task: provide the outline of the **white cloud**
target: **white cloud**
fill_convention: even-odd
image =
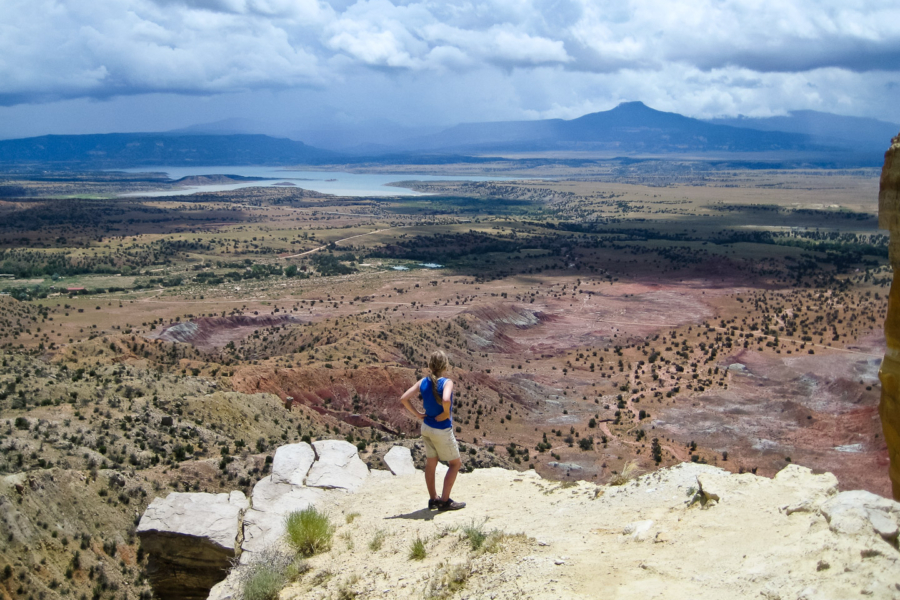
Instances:
[[[590,70],[614,70],[620,68],[660,68],[672,62],[680,62],[706,69],[725,67],[743,67],[762,72],[796,72],[828,67],[837,67],[860,71],[900,69],[900,7],[896,2],[856,2],[851,6],[840,0],[792,0],[693,0],[689,2],[660,2],[656,0],[632,0],[610,6],[602,2],[584,0],[582,17],[569,28],[573,38],[589,52],[580,67]]]
[[[363,0],[354,5],[336,20],[325,28],[326,45],[329,49],[344,53],[366,65],[400,68],[418,68],[422,63],[420,56],[429,50],[428,45],[416,35],[413,29],[418,22],[430,16],[420,7],[408,7],[396,6],[386,0]]]
[[[143,0],[97,0],[63,3],[48,0],[10,0],[7,12],[17,17],[0,28],[0,55],[7,58],[0,63],[0,103],[8,104],[80,96],[98,97],[152,92],[211,93],[247,90],[254,86],[285,87],[300,85],[322,85],[329,77],[321,68],[321,60],[304,41],[271,19],[179,4],[161,5]]]
[[[614,105],[618,100],[640,99],[655,107],[701,116],[731,113],[759,114],[803,107],[871,115],[891,104],[900,76],[900,4],[891,0],[571,0],[168,0],[4,0],[0,34],[0,104],[8,106],[76,98],[106,98],[153,93],[196,97],[289,90],[350,110],[354,101],[372,110],[395,111],[403,104],[390,94],[405,94],[414,109],[465,115],[453,102],[483,102],[482,117],[574,116]]]
[[[563,42],[529,34],[518,30],[509,24],[494,25],[484,31],[467,30],[442,24],[435,24],[423,29],[422,34],[430,43],[440,43],[457,48],[461,52],[483,63],[516,66],[526,66],[550,63],[566,63],[572,59],[567,55]]]

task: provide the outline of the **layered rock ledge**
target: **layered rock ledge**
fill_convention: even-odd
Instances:
[[[895,275],[891,286],[885,328],[887,351],[879,374],[882,384],[882,396],[879,410],[890,461],[890,474],[894,499],[900,500],[900,283]],[[890,231],[889,251],[891,264],[895,274],[900,266],[900,135],[892,139],[892,144],[886,153],[880,181],[879,204],[879,227]]]
[[[157,596],[164,598],[204,599],[213,585],[222,579],[236,554],[241,516],[250,505],[243,493],[236,491],[229,494],[187,493],[171,493],[165,498],[155,498],[142,516],[137,531],[142,546],[149,554],[148,573]]]

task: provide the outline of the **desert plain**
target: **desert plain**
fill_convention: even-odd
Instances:
[[[425,455],[416,443],[417,425],[399,406],[398,396],[424,374],[427,356],[437,348],[448,353],[456,386],[453,417],[466,471],[495,466],[539,473],[544,479],[609,484],[686,461],[771,477],[790,463],[836,475],[840,489],[864,489],[889,497],[887,456],[877,409],[890,271],[887,233],[877,229],[878,170],[770,169],[695,161],[647,160],[544,164],[443,165],[449,175],[503,174],[505,181],[415,181],[415,173],[398,171],[396,186],[425,196],[338,197],[286,185],[165,197],[133,195],[212,181],[174,182],[156,173],[9,171],[0,176],[0,392],[0,536],[0,590],[14,598],[45,592],[135,597],[150,593],[134,528],[147,503],[168,491],[246,491],[271,469],[272,451],[282,443],[338,438],[353,442],[369,466],[382,469],[382,455],[394,444],[408,445],[420,467]]]

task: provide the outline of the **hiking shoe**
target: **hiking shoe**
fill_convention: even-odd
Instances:
[[[466,506],[466,502],[457,502],[451,499],[445,501],[437,500],[437,504],[438,510],[442,511],[453,510],[460,510]]]
[[[428,504],[428,509],[431,510],[439,509],[441,503],[440,499],[429,499]]]

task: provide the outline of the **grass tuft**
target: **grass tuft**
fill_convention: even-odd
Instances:
[[[437,568],[430,578],[425,591],[425,596],[426,600],[448,600],[463,589],[474,570],[471,563],[456,565],[442,565]]]
[[[331,543],[334,532],[334,528],[327,515],[319,511],[314,507],[310,507],[301,511],[296,511],[289,513],[285,519],[286,538],[291,547],[302,556],[309,557],[327,550],[331,547]]]
[[[260,564],[253,572],[249,574],[243,585],[243,600],[273,600],[278,594],[287,582],[285,574],[275,567],[268,565]]]
[[[639,474],[639,467],[637,461],[629,461],[624,466],[621,473],[614,476],[608,483],[611,486],[618,486],[625,485]]]
[[[345,541],[348,550],[353,550],[355,546],[353,541],[352,534],[349,531],[342,533],[340,537]]]
[[[268,547],[255,554],[247,564],[241,564],[236,561],[232,572],[236,577],[237,585],[243,600],[273,600],[278,597],[279,592],[291,581],[298,579],[307,569],[305,561],[295,561],[292,556],[284,553],[273,547]]]
[[[424,541],[421,538],[417,537],[410,547],[409,558],[411,560],[423,560],[427,555]]]
[[[489,534],[484,527],[486,519],[480,523],[473,520],[470,524],[463,527],[463,534],[468,541],[473,551],[476,551],[480,549],[487,538]]]
[[[371,551],[376,552],[381,550],[386,535],[383,530],[378,530],[374,535],[368,546]]]
[[[480,552],[485,553],[494,554],[500,551],[503,547],[503,543],[512,537],[502,531],[494,530],[489,534],[482,547]]]

